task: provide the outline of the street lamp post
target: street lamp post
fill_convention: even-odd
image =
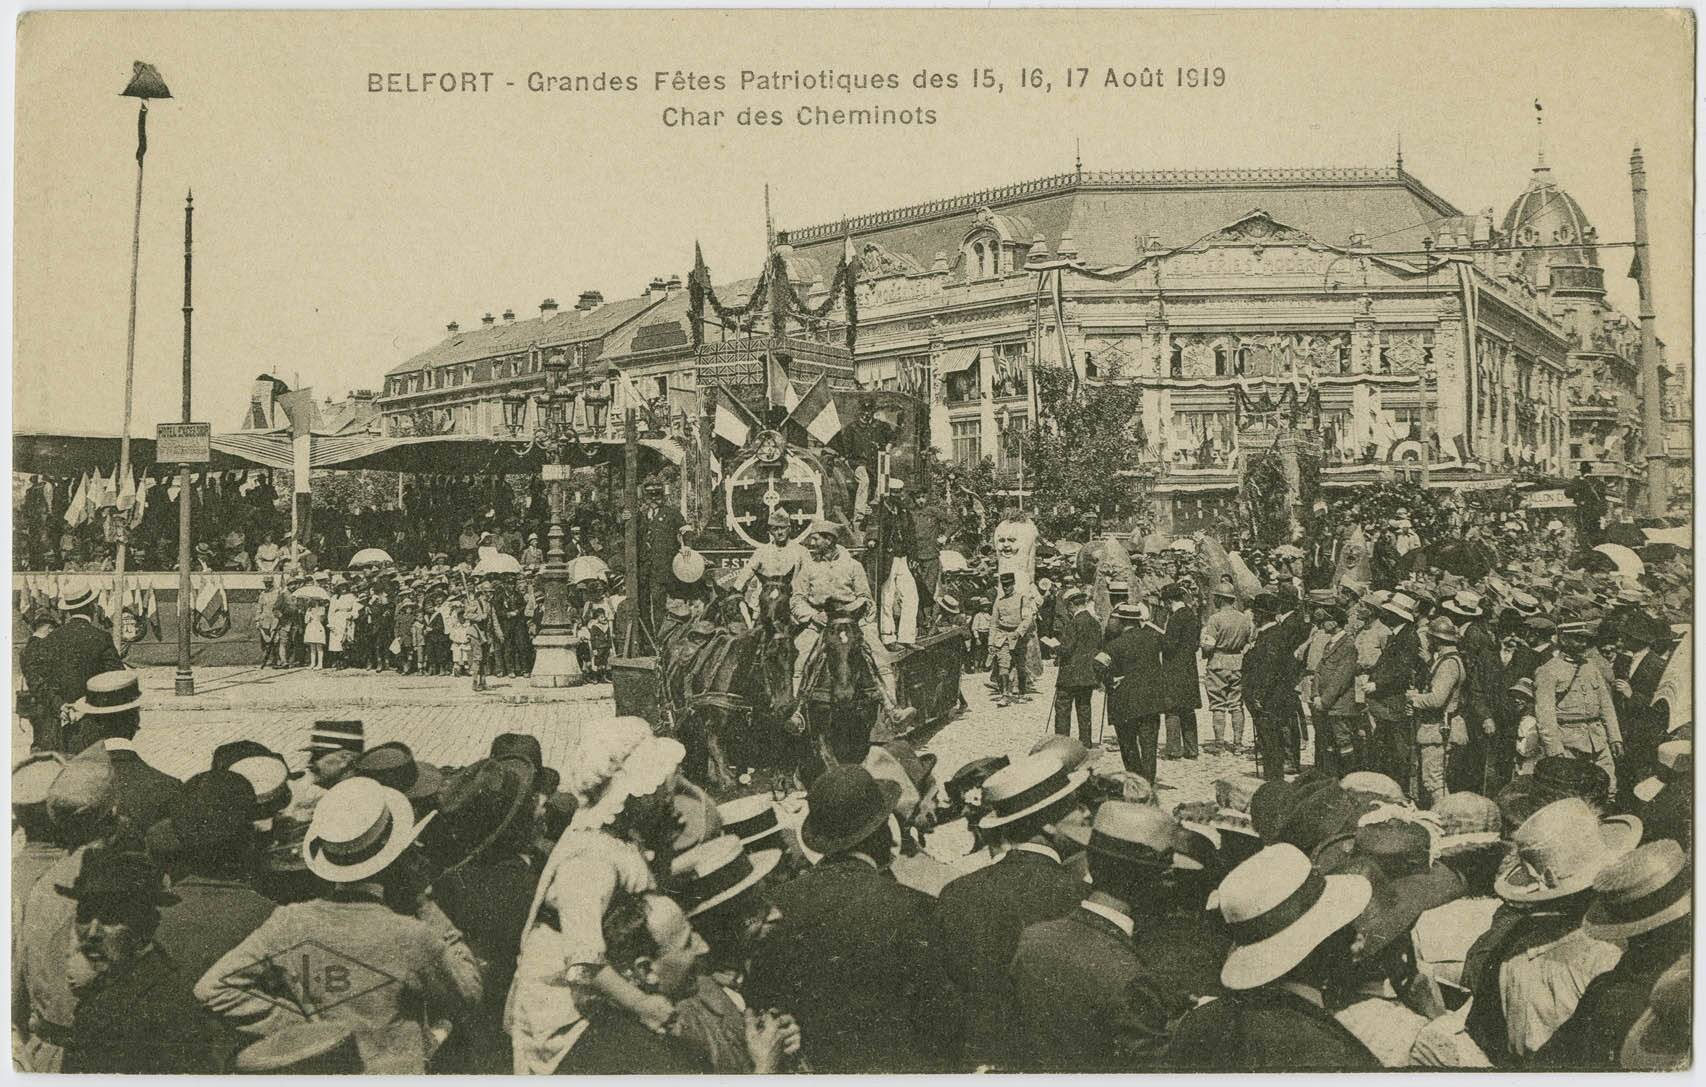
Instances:
[[[534,640],[535,658],[529,682],[536,687],[579,686],[584,680],[578,660],[564,540],[563,487],[572,470],[568,455],[580,442],[573,425],[575,392],[567,386],[568,356],[560,351],[544,357],[545,391],[532,399],[535,409],[535,425],[528,449],[540,448],[548,458],[542,470],[549,487],[551,515],[545,566],[537,578],[544,608],[540,628]],[[523,430],[527,397],[516,392],[503,398],[506,425],[513,435]]]
[[[1010,460],[1016,460],[1018,465],[1018,509],[1024,511],[1025,481],[1025,469],[1023,453],[1023,444],[1025,433],[1024,427],[1015,426],[1010,406],[1002,405],[997,411],[996,418],[1000,438],[1004,452]]]

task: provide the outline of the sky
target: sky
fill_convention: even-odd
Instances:
[[[117,433],[121,423],[137,131],[135,101],[119,97],[137,58],[155,63],[175,95],[151,108],[142,215],[134,435],[179,417],[185,192],[194,189],[194,416],[223,431],[237,425],[254,375],[269,371],[328,396],[378,386],[386,370],[488,312],[533,316],[547,295],[569,307],[583,289],[632,298],[656,275],[687,274],[697,239],[719,282],[755,275],[763,259],[765,184],[778,226],[802,226],[1071,170],[1077,143],[1086,169],[1390,166],[1401,138],[1406,170],[1467,213],[1491,206],[1498,218],[1526,184],[1536,155],[1535,99],[1544,105],[1547,162],[1607,242],[1632,238],[1628,154],[1639,143],[1647,162],[1659,332],[1675,365],[1692,358],[1693,17],[1654,9],[1501,11],[740,11],[729,12],[33,13],[20,21],[16,91],[13,429]],[[792,112],[800,105],[934,109],[934,126],[752,127],[734,123],[743,106]],[[739,72],[817,72],[897,74],[898,91],[741,91]],[[493,72],[487,92],[372,93],[371,73]],[[1106,70],[1139,71],[1223,68],[1221,87],[1106,87]],[[528,76],[601,73],[635,76],[636,92],[529,92]],[[1626,249],[1602,256],[1614,301],[1635,313]],[[655,72],[725,78],[725,91],[654,90]],[[725,111],[717,127],[666,127],[670,108]],[[916,90],[910,81],[921,71],[957,75],[956,89]],[[1004,89],[972,89],[973,71],[988,68]],[[1054,88],[1046,93],[1019,85],[1033,68]],[[1068,70],[1083,67],[1088,85],[1067,90]]]

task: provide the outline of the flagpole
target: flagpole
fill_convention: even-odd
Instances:
[[[148,108],[146,98],[139,103],[137,164],[130,277],[123,419],[120,450],[120,476],[128,479],[130,462],[130,433],[132,420],[139,261],[140,223],[143,193],[146,119]],[[120,613],[114,617],[112,635],[116,650],[124,648],[122,614],[125,603],[128,525],[120,518],[115,564],[116,606]],[[180,624],[182,619],[180,603]]]

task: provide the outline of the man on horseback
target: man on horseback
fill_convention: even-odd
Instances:
[[[793,686],[796,698],[802,693],[804,679],[817,663],[823,630],[835,616],[855,616],[885,710],[894,726],[904,726],[917,713],[912,707],[900,708],[896,700],[894,670],[886,655],[878,649],[881,643],[875,615],[875,607],[865,570],[840,543],[841,526],[829,521],[818,521],[811,526],[805,537],[807,557],[794,576],[791,599],[791,612],[800,629],[797,634]]]
[[[790,516],[778,506],[772,510],[767,521],[770,541],[758,546],[736,578],[735,587],[743,592],[749,617],[756,623],[760,606],[760,596],[764,582],[785,580],[790,584],[800,568],[809,560],[807,549],[791,540],[793,526]]]

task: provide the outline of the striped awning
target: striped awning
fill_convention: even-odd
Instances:
[[[968,346],[949,349],[942,353],[938,362],[938,373],[945,376],[965,371],[978,362],[981,350],[979,346]]]

